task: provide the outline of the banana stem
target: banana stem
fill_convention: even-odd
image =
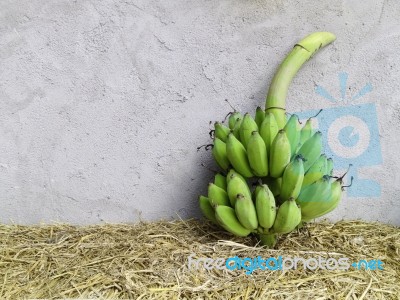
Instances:
[[[286,122],[285,112],[286,106],[286,98],[289,86],[293,78],[304,63],[315,53],[320,49],[334,41],[336,38],[334,34],[327,32],[316,32],[309,35],[299,42],[298,42],[280,65],[271,82],[266,100],[266,112],[270,112],[273,113],[280,129],[282,129]]]
[[[273,248],[275,245],[277,241],[277,234],[273,233],[261,234],[260,232],[259,237],[259,238],[261,245],[267,246],[269,248]]]

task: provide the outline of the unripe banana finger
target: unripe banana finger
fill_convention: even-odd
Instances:
[[[304,169],[306,173],[311,166],[318,158],[321,154],[322,146],[322,132],[318,131],[309,139],[301,146],[297,153],[301,155],[302,155],[305,160],[304,165]]]
[[[327,161],[327,170],[326,174],[331,176],[333,175],[333,171],[334,167],[333,160],[332,158],[328,158]]]
[[[225,190],[224,190],[217,186],[213,183],[209,183],[208,190],[208,197],[211,203],[214,204],[221,205],[230,206],[230,203],[229,198]]]
[[[242,114],[238,112],[233,112],[230,116],[228,120],[228,124],[230,129],[233,130],[233,129],[235,125],[239,120],[239,124],[240,122],[243,118]]]
[[[242,176],[238,176],[237,174],[233,173],[230,176],[229,182],[227,188],[227,193],[232,207],[235,207],[236,199],[237,199],[237,195],[240,194],[244,195],[246,197],[251,198],[251,194],[250,190],[246,181]]]
[[[230,131],[230,129],[221,123],[219,122],[215,122],[214,125],[214,131],[215,137],[220,139],[221,140],[226,143],[227,137],[229,135]]]
[[[272,228],[273,232],[283,234],[293,231],[296,227],[301,221],[301,211],[292,197],[290,199],[284,202],[278,209],[275,221]]]
[[[247,183],[246,179],[240,174],[239,173],[234,170],[236,169],[231,168],[228,172],[226,179],[227,183],[228,186],[230,181],[230,180],[234,178],[236,176],[240,177],[243,181]]]
[[[265,116],[265,111],[259,106],[256,108],[255,121],[257,125],[259,129],[261,125],[264,120]]]
[[[254,131],[258,131],[258,127],[255,121],[249,113],[245,113],[239,132],[240,134],[240,140],[244,147],[246,149],[252,133]]]
[[[302,186],[304,187],[311,184],[316,181],[320,179],[325,175],[328,174],[327,171],[327,159],[325,154],[322,154],[314,163],[305,174]]]
[[[332,192],[331,187],[330,176],[325,176],[317,181],[303,188],[302,189],[296,201],[301,207],[302,220],[308,220],[313,218],[320,210],[323,204],[328,202],[331,197]]]
[[[264,120],[261,125],[259,130],[260,134],[263,139],[266,146],[267,151],[268,155],[271,151],[271,147],[272,143],[276,136],[279,130],[278,127],[277,123],[273,114],[269,113],[266,113],[264,119]]]
[[[256,188],[255,200],[256,206],[257,217],[259,223],[263,228],[268,229],[272,227],[274,223],[276,216],[276,206],[275,199],[272,193],[269,189],[267,185],[261,185]]]
[[[226,191],[227,189],[227,178],[223,175],[221,173],[217,173],[214,178],[214,184],[222,189]]]
[[[252,230],[246,229],[246,228],[242,226],[237,217],[234,209],[230,207],[217,205],[214,209],[215,209],[215,216],[218,223],[219,224],[226,230],[231,233],[237,236],[244,237],[250,234]]]
[[[232,129],[232,132],[236,138],[240,141],[240,130],[243,119],[237,119],[237,120]]]
[[[232,134],[229,134],[226,146],[226,150],[227,156],[234,169],[243,176],[248,178],[253,176],[253,174],[249,164],[246,151],[244,147],[238,139]]]
[[[285,168],[290,161],[291,153],[290,144],[285,131],[283,129],[278,132],[271,146],[271,150],[269,162],[269,172],[270,176],[276,178],[281,177],[283,173]]]
[[[298,116],[294,114],[292,114],[286,124],[284,128],[290,144],[291,154],[292,158],[299,145],[300,137],[300,129]]]
[[[224,142],[217,138],[214,139],[214,144],[212,150],[212,154],[214,158],[217,163],[223,170],[227,170],[229,168],[230,164],[227,154],[226,144]]]
[[[329,196],[325,200],[321,201],[316,201],[309,206],[305,207],[304,212],[302,211],[302,221],[309,221],[316,218],[320,217],[330,212],[337,207],[341,199],[342,191],[341,181],[336,181],[331,184]]]
[[[302,145],[314,134],[312,126],[312,120],[310,117],[306,122],[304,126],[302,128],[300,132],[300,140],[299,142],[300,146]]]
[[[282,183],[280,197],[282,201],[286,201],[290,198],[297,198],[300,192],[302,185],[304,177],[304,171],[303,160],[301,156],[297,155],[286,167],[282,177]]]
[[[235,209],[236,215],[240,222],[243,226],[244,227],[250,230],[254,230],[258,228],[258,223],[256,211],[254,204],[251,198],[247,197],[246,197],[242,194],[238,194],[237,197],[235,204]]]
[[[248,143],[247,150],[248,159],[250,166],[252,170],[255,175],[260,177],[264,177],[268,175],[268,157],[266,147],[264,142],[260,135],[257,131],[253,131]]]
[[[204,196],[199,196],[199,205],[202,212],[205,217],[213,222],[213,223],[218,224],[218,223],[215,217],[215,212],[208,198]]]

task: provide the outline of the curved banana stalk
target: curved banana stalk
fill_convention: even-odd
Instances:
[[[315,53],[320,49],[334,41],[336,38],[334,34],[327,32],[316,32],[309,35],[295,45],[291,52],[287,56],[284,61],[280,65],[271,82],[266,100],[266,112],[270,112],[273,113],[280,129],[282,129],[286,122],[285,112],[286,106],[286,98],[289,86],[293,78],[304,63]]]

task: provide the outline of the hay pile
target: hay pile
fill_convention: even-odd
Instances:
[[[197,220],[182,220],[171,222],[166,221],[131,225],[109,225],[76,227],[67,225],[25,226],[0,226],[0,299],[42,298],[51,299],[57,298],[158,299],[400,299],[400,229],[390,226],[356,221],[332,223],[311,223],[297,232],[293,232],[279,242],[276,249],[256,248],[254,238],[235,238],[211,225]],[[236,255],[242,258],[260,256],[264,258],[281,256],[322,257],[347,257],[357,261],[361,259],[379,259],[384,262],[384,271],[363,270],[333,271],[326,270],[306,271],[302,269],[284,271],[254,271],[252,275],[246,275],[244,270],[207,270],[203,268],[196,270],[188,270],[188,257],[193,252],[196,258],[228,258]]]

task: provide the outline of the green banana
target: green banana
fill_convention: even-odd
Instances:
[[[300,135],[299,120],[297,115],[293,114],[292,114],[286,124],[284,128],[285,131],[287,136],[290,143],[291,152],[291,156],[292,158],[294,154],[298,147],[300,139]]]
[[[255,200],[257,196],[257,195],[262,188],[263,188],[262,185],[264,184],[260,183],[259,183],[253,191],[252,196],[252,198],[255,202]],[[266,183],[265,185],[267,186]]]
[[[268,159],[266,147],[264,142],[260,135],[257,131],[253,131],[251,137],[248,142],[247,150],[248,160],[251,168],[255,176],[264,177],[268,175]]]
[[[199,205],[202,212],[205,217],[213,222],[213,223],[218,224],[216,219],[214,210],[208,198],[204,196],[199,196]]]
[[[297,154],[301,154],[305,160],[304,165],[304,169],[306,173],[313,163],[317,160],[321,153],[322,147],[322,134],[319,130],[318,132],[314,133],[312,137],[305,142],[300,148],[297,153]]]
[[[227,178],[223,175],[220,173],[216,173],[214,179],[214,184],[223,189],[223,190],[227,190]]]
[[[235,207],[236,200],[238,194],[241,194],[248,198],[251,198],[251,192],[245,179],[240,175],[236,173],[237,174],[234,173],[230,174],[228,183],[227,188],[227,193],[232,207]]]
[[[232,132],[239,141],[240,139],[240,130],[243,119],[238,118],[232,129]]]
[[[214,208],[215,212],[215,216],[218,223],[222,227],[229,232],[237,236],[244,237],[250,234],[251,232],[252,231],[242,226],[240,222],[237,217],[234,209],[228,206],[216,205]]]
[[[314,32],[295,44],[293,48],[280,65],[273,78],[270,84],[265,105],[267,111],[273,113],[280,129],[284,127],[285,121],[285,103],[289,85],[293,78],[304,63],[320,49],[331,43],[336,39],[335,35],[328,32]]]
[[[275,221],[272,228],[273,232],[283,234],[293,231],[296,227],[301,221],[301,211],[295,202],[294,198],[290,198],[281,204],[283,205],[278,208]]]
[[[322,111],[322,108],[317,114],[307,119],[307,120],[305,124],[302,128],[300,132],[300,140],[299,144],[300,146],[304,144],[314,133],[315,131],[313,128],[312,123],[312,119],[313,119],[319,115]]]
[[[248,113],[247,112],[244,116],[239,132],[240,134],[240,140],[246,149],[247,149],[247,145],[253,131],[258,131],[258,127],[255,121],[252,116]]]
[[[230,203],[229,198],[227,192],[213,183],[209,183],[208,188],[208,197],[210,201],[211,204],[215,204],[220,205],[230,206]]]
[[[301,128],[300,133],[300,137],[299,144],[302,145],[314,134],[312,124],[312,120],[310,117],[306,122],[304,126]]]
[[[214,125],[214,133],[216,138],[218,138],[224,142],[226,142],[227,138],[230,132],[230,129],[223,124],[219,122],[215,122]]]
[[[233,130],[234,127],[238,120],[239,120],[239,121],[243,119],[243,117],[241,113],[239,112],[233,112],[230,116],[228,120],[228,125],[231,130]]]
[[[322,178],[323,176],[328,174],[327,171],[327,158],[325,154],[321,154],[320,156],[309,169],[304,175],[303,186],[304,187],[311,184],[316,181]]]
[[[293,161],[288,164],[285,169],[282,178],[282,183],[281,188],[280,197],[282,201],[286,201],[290,198],[296,199],[300,192],[302,185],[304,177],[304,171],[303,160],[301,155],[296,155]]]
[[[311,117],[300,130],[297,115],[287,118],[285,102],[289,84],[302,65],[317,51],[334,40],[335,36],[326,32],[317,32],[296,43],[293,49],[279,67],[270,85],[266,101],[265,112],[258,106],[255,112],[254,118],[247,114],[243,116],[233,108],[234,112],[229,114],[228,124],[224,125],[220,122],[215,122],[213,155],[219,165],[225,172],[215,175],[214,183],[209,186],[208,197],[200,196],[199,201],[203,214],[211,220],[214,209],[214,220],[229,232],[241,236],[246,236],[252,233],[257,235],[262,244],[272,247],[276,244],[278,235],[292,231],[301,224],[301,219],[308,220],[326,213],[336,207],[341,195],[341,184],[334,182],[328,176],[320,177],[324,174],[332,174],[333,163],[325,158],[325,162],[320,158],[322,147],[322,136],[312,128]],[[254,188],[253,196],[247,178],[251,184],[253,176],[257,176],[258,180],[269,185]],[[303,171],[301,169],[298,153],[302,157]],[[325,163],[325,172],[322,170]],[[228,173],[224,179],[224,173]]]
[[[233,135],[235,134],[229,133],[226,145],[226,153],[229,160],[232,165],[236,171],[245,177],[254,177],[248,161],[246,149],[238,139]]]
[[[285,168],[290,161],[291,154],[290,143],[287,137],[285,130],[281,129],[276,136],[271,146],[271,149],[269,163],[269,170],[270,176],[276,178],[281,177],[283,173]]]
[[[245,229],[254,230],[258,228],[258,222],[256,210],[253,202],[251,198],[252,197],[246,197],[242,194],[238,194],[236,198],[235,207],[236,216]]]
[[[273,195],[268,186],[264,184],[264,185],[257,186],[255,196],[256,209],[259,225],[265,229],[271,228],[274,223],[276,216],[276,204],[275,199]]]
[[[304,221],[309,221],[316,218],[320,217],[330,212],[335,209],[338,205],[341,199],[343,189],[342,188],[341,182],[340,182],[336,180],[331,185],[331,193],[329,199],[326,201],[320,202],[318,206],[316,206],[312,212],[309,212],[307,217],[305,216],[303,217]]]
[[[227,175],[226,177],[227,185],[229,185],[230,179],[233,178],[232,174],[234,174],[234,176],[238,176],[238,177],[242,178],[243,181],[247,183],[245,178],[237,172],[233,168],[229,170]]]
[[[227,154],[226,144],[221,140],[218,138],[214,138],[214,143],[212,149],[212,154],[214,158],[217,163],[223,170],[227,170],[229,168],[230,164]]]
[[[256,123],[258,127],[259,129],[265,117],[265,112],[259,105],[256,109],[255,120]]]
[[[333,160],[332,158],[328,158],[327,161],[327,170],[326,174],[332,176],[333,174],[333,169],[334,167]]]
[[[329,201],[332,194],[330,176],[324,175],[321,179],[303,188],[302,189],[296,201],[301,207],[302,220],[307,221],[314,218],[314,217],[320,209],[321,205],[325,202]]]
[[[267,152],[268,153],[270,153],[270,151],[272,143],[276,136],[279,130],[278,125],[273,114],[271,113],[266,113],[263,121],[260,127],[260,134],[264,141],[266,146]]]
[[[330,192],[327,197],[321,199],[318,204],[313,207],[309,209],[308,214],[303,217],[304,221],[308,221],[312,219],[317,218],[326,214],[330,212],[337,207],[341,199],[342,194],[344,186],[342,184],[344,176],[348,173],[349,170],[352,165],[350,164],[348,170],[340,177],[336,180],[330,183],[330,176],[328,175],[324,176],[326,181],[329,181],[330,187]],[[351,176],[351,183],[353,179]]]

